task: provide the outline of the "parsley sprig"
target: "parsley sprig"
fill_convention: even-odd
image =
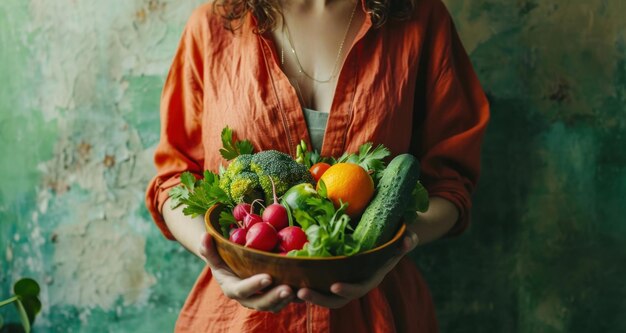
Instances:
[[[229,161],[243,154],[251,154],[254,152],[254,148],[252,144],[249,140],[238,141],[238,140],[233,141],[233,131],[227,126],[222,130],[221,137],[223,147],[219,151],[223,158]]]
[[[171,207],[175,208],[182,204],[186,205],[182,212],[193,217],[205,214],[208,209],[215,204],[220,203],[232,207],[234,204],[225,192],[219,186],[219,176],[208,170],[204,172],[204,178],[197,180],[195,176],[189,172],[184,172],[181,176],[181,185],[171,189],[169,193],[171,200]]]

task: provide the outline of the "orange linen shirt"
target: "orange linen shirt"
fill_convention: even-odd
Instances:
[[[489,115],[488,104],[468,57],[462,46],[448,12],[441,0],[422,0],[418,2],[414,17],[406,22],[389,21],[382,28],[374,29],[368,13],[350,49],[339,76],[321,151],[322,155],[338,156],[347,151],[354,152],[367,141],[388,146],[394,155],[409,152],[420,158],[423,182],[432,196],[442,197],[454,203],[460,211],[460,218],[450,234],[457,234],[467,227],[471,203],[470,195],[477,182],[480,166],[480,146]],[[219,15],[214,12],[210,3],[196,9],[185,29],[162,94],[161,113],[161,137],[155,153],[157,174],[148,187],[146,198],[147,206],[159,228],[168,239],[174,239],[162,218],[161,210],[171,187],[178,185],[180,172],[190,171],[199,175],[206,169],[217,171],[220,164],[226,164],[218,152],[221,145],[220,134],[225,125],[233,128],[237,137],[251,140],[257,151],[274,149],[295,155],[295,145],[301,140],[310,143],[304,116],[296,92],[281,69],[273,41],[269,36],[252,33],[256,20],[249,14],[241,28],[234,34],[224,29]],[[291,304],[277,314],[249,310],[224,296],[207,267],[202,272],[183,307],[176,325],[176,332],[432,332],[438,330],[433,304],[425,283],[412,262],[405,258],[385,279],[382,284],[363,297],[338,310],[332,310],[309,304]]]

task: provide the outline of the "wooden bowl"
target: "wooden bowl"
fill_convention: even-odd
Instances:
[[[218,253],[231,270],[241,278],[246,278],[256,274],[265,273],[270,275],[275,285],[286,284],[296,288],[308,287],[323,292],[330,292],[330,286],[336,282],[358,282],[367,279],[389,259],[396,255],[406,227],[404,223],[390,241],[374,249],[352,256],[320,257],[291,257],[273,253],[261,251],[235,244],[222,236],[218,220],[223,206],[215,205],[208,210],[205,216],[206,231],[213,237]]]

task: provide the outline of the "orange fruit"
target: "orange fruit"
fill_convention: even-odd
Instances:
[[[340,201],[349,203],[345,213],[353,218],[359,216],[365,209],[372,198],[375,190],[373,181],[371,177],[361,166],[351,163],[337,163],[324,172],[320,179],[325,185],[327,189],[327,196],[333,203],[336,208],[340,207]]]

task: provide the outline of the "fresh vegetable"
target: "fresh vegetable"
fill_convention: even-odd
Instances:
[[[377,192],[372,201],[365,210],[354,232],[353,236],[359,243],[362,250],[367,250],[382,244],[391,239],[401,220],[407,214],[414,214],[418,211],[424,211],[427,207],[428,197],[418,181],[420,166],[418,160],[410,154],[404,154],[396,157],[392,160],[384,171],[377,187]]]
[[[318,183],[318,188],[324,184],[326,188],[327,196],[333,203],[336,209],[340,206],[342,201],[348,204],[346,212],[351,218],[356,218],[364,211],[374,194],[375,188],[374,183],[370,175],[360,165],[352,163],[337,163],[331,167],[323,174]]]
[[[307,237],[304,231],[300,227],[294,226],[288,226],[278,232],[278,250],[281,252],[288,252],[294,250],[298,250],[302,249],[307,241]]]
[[[350,218],[345,212],[347,205],[344,203],[335,211],[331,202],[325,198],[309,198],[311,207],[310,211],[294,210],[294,215],[299,222],[308,225],[305,229],[308,241],[301,250],[288,252],[288,256],[313,257],[318,257],[339,256],[344,255],[348,256],[358,253],[360,249],[359,244],[348,232],[350,228],[349,224]],[[321,204],[320,199],[323,203],[324,199],[328,204]]]
[[[260,184],[265,194],[266,202],[270,202],[272,198],[272,185],[270,177],[274,180],[277,197],[283,194],[291,187],[299,183],[312,182],[313,180],[307,168],[295,162],[289,155],[273,150],[268,150],[257,153],[253,155],[250,166],[251,170],[258,175]]]
[[[316,150],[312,151],[309,151],[307,146],[305,142],[302,140],[296,147],[296,157],[295,161],[300,164],[304,165],[308,170],[313,165],[324,160]]]
[[[298,209],[307,211],[309,207],[307,203],[307,199],[312,197],[319,198],[319,195],[311,183],[303,183],[292,186],[282,197],[281,203],[288,206],[293,210]]]
[[[245,216],[243,222],[244,223],[244,227],[247,229],[251,228],[252,226],[258,223],[264,222],[261,216],[252,213]]]
[[[243,221],[244,217],[248,214],[251,213],[252,208],[250,204],[246,203],[239,203],[233,210],[233,215],[236,221]]]
[[[296,184],[314,181],[307,169],[293,160],[289,155],[276,151],[271,150],[258,153],[251,155],[241,155],[233,160],[222,175],[220,182],[220,186],[230,197],[231,201],[235,202],[250,201],[258,197],[262,197],[269,203],[273,197],[272,185],[270,179],[270,177],[274,180],[277,196],[281,196],[287,189]],[[253,173],[257,178],[252,177]]]
[[[169,194],[172,199],[172,209],[181,204],[187,205],[183,210],[184,215],[190,215],[193,217],[200,215],[204,215],[207,210],[216,203],[221,203],[230,207],[235,206],[233,202],[224,190],[218,185],[220,180],[218,175],[208,170],[204,172],[204,178],[197,180],[191,173],[186,172],[181,175],[181,185],[170,190]]]
[[[276,194],[275,185],[273,180],[270,176],[270,180],[272,183],[272,189],[274,202],[266,207],[262,215],[263,221],[270,223],[275,229],[279,231],[289,225],[289,220],[288,213],[285,207],[279,203]]]
[[[297,222],[305,231],[311,224],[317,224],[317,219],[327,220],[336,212],[332,202],[325,197],[325,187],[323,192],[324,196],[320,195],[320,192],[316,191],[310,183],[302,183],[294,186],[288,190],[282,198],[282,203],[289,208],[292,214],[296,211],[305,212],[306,214],[300,213],[300,218],[294,216]]]
[[[241,245],[245,245],[246,241],[246,238],[247,230],[243,228],[236,228],[235,230],[234,228],[230,234],[229,240],[237,244]]]
[[[309,171],[316,182],[319,181],[319,180],[322,176],[331,166],[330,164],[324,162],[320,162],[315,164],[309,169]]]
[[[260,187],[259,178],[255,173],[246,171],[234,175],[230,182],[229,189],[230,198],[235,202],[250,202],[256,199],[263,198],[263,193]]]
[[[245,246],[256,249],[266,251],[271,251],[275,247],[278,242],[278,238],[277,233],[273,226],[266,222],[263,222],[252,225],[248,230],[246,236],[246,241]]]
[[[227,160],[231,160],[243,154],[253,154],[254,148],[250,141],[246,140],[241,141],[233,140],[233,131],[228,127],[226,127],[222,130],[221,137],[223,147],[219,150],[221,155]]]
[[[380,178],[380,174],[385,168],[384,159],[390,155],[390,151],[382,145],[379,145],[372,150],[373,144],[369,142],[360,146],[357,154],[343,154],[337,161],[337,163],[353,163],[358,164],[368,172],[372,174],[375,182]]]

